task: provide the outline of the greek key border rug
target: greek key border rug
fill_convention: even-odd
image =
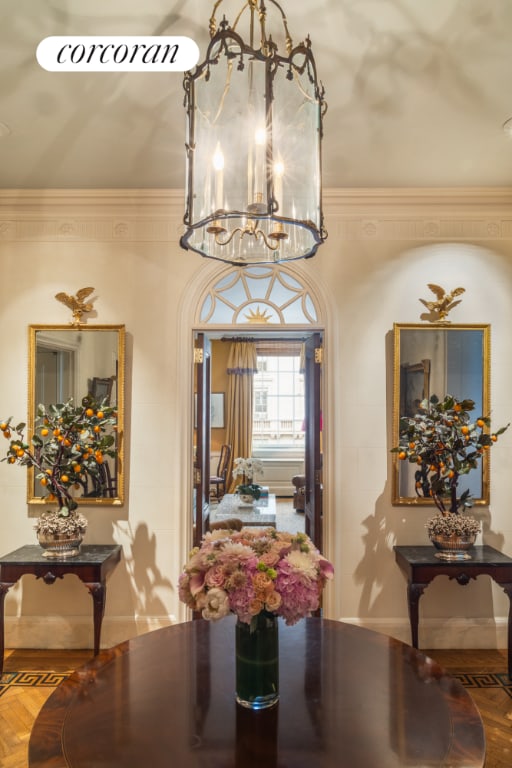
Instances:
[[[472,689],[494,689],[498,688],[504,690],[512,699],[512,680],[507,673],[464,673],[450,672],[451,676],[458,680],[469,692]]]
[[[10,672],[2,674],[0,678],[0,697],[12,686],[24,687],[33,687],[37,686],[44,687],[56,687],[62,682],[71,674],[72,670],[65,672],[43,671],[31,671]]]
[[[0,678],[0,697],[12,686],[25,687],[39,686],[44,687],[56,687],[71,674],[72,670],[65,672],[43,671],[25,671],[4,673]],[[462,673],[452,672],[451,676],[458,680],[466,689],[502,689],[512,700],[512,680],[507,673]]]

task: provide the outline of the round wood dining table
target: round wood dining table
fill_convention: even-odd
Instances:
[[[482,768],[486,754],[482,720],[469,694],[432,659],[395,639],[349,624],[312,617],[293,626],[279,625],[279,702],[275,707],[259,711],[246,710],[235,703],[235,677],[234,618],[229,617],[217,622],[193,621],[150,632],[103,652],[72,674],[50,697],[36,719],[29,743],[29,768],[264,768],[382,768],[440,766],[455,768]]]

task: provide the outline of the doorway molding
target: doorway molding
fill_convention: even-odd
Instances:
[[[334,321],[334,305],[328,290],[318,281],[314,281],[309,271],[294,261],[293,266],[276,265],[276,269],[301,282],[311,295],[317,311],[318,321],[313,324],[287,325],[277,324],[211,325],[199,322],[199,310],[212,285],[236,271],[230,266],[220,269],[218,262],[204,263],[200,276],[196,274],[189,282],[182,295],[178,316],[178,375],[176,391],[177,401],[180,406],[177,411],[177,427],[183,449],[178,473],[179,485],[176,496],[182,503],[182,513],[179,519],[180,560],[185,563],[190,550],[192,539],[192,525],[193,449],[193,350],[195,334],[211,332],[238,335],[242,327],[250,332],[263,331],[270,336],[274,333],[293,332],[300,334],[318,332],[322,333],[324,353],[322,383],[323,425],[322,437],[324,446],[323,490],[323,553],[332,563],[335,559],[336,523],[334,503],[335,493],[334,484],[340,485],[335,470],[333,423],[335,388],[336,350],[339,346],[337,327]],[[336,596],[336,582],[332,581],[325,595],[323,608],[326,618],[334,618],[334,607],[337,603]],[[182,621],[189,619],[188,609],[180,602],[177,620]]]

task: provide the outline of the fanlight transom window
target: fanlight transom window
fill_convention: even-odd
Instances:
[[[199,318],[200,324],[217,325],[309,325],[318,323],[319,319],[314,300],[309,290],[296,277],[278,265],[234,268],[216,282],[211,284],[200,308]]]

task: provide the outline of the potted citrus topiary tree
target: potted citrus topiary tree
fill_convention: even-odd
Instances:
[[[78,510],[77,497],[84,494],[88,481],[92,480],[100,489],[105,473],[101,470],[105,461],[117,455],[115,432],[117,420],[115,409],[104,404],[98,404],[92,397],[85,397],[80,405],[74,405],[73,400],[48,406],[39,405],[33,433],[30,443],[25,438],[26,423],[14,423],[12,417],[0,423],[0,429],[9,443],[7,454],[2,460],[12,465],[16,464],[34,469],[36,481],[40,484],[45,501],[56,503],[56,509],[43,511],[35,526],[39,541],[48,557],[69,557],[77,554],[87,526],[87,520]]]
[[[459,491],[460,478],[478,467],[484,453],[491,448],[508,426],[492,431],[490,417],[482,416],[472,420],[475,403],[469,399],[459,400],[449,394],[441,401],[435,394],[420,403],[417,414],[400,418],[399,445],[392,449],[399,459],[417,465],[414,474],[416,495],[433,500],[439,511],[426,525],[431,540],[440,550],[439,556],[449,559],[464,557],[480,531],[480,522],[471,516],[464,515],[465,509],[472,506],[472,496],[470,490]]]

